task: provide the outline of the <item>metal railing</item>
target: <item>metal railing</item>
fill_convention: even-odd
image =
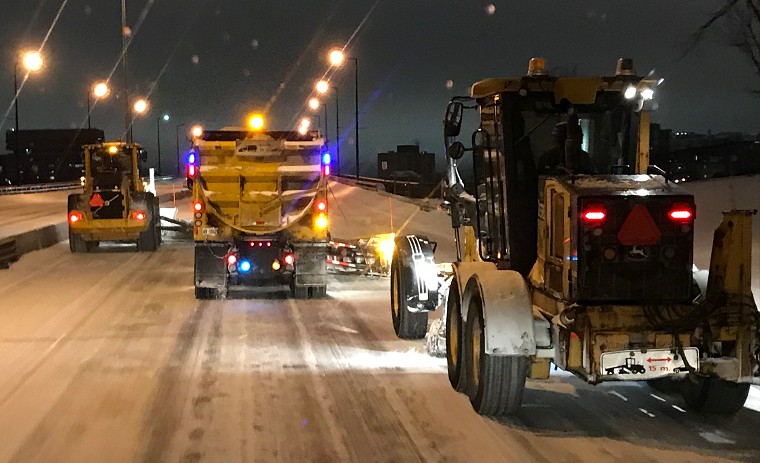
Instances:
[[[61,182],[38,184],[34,184],[14,186],[8,186],[0,187],[0,195],[21,194],[35,192],[46,192],[66,190],[81,188],[81,181],[71,181],[69,182]]]

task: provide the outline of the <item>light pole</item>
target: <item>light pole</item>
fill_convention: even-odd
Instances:
[[[346,57],[342,49],[333,49],[328,56],[329,61],[332,66],[338,67],[342,66],[343,62],[347,59],[354,61],[355,69],[355,146],[356,168],[355,174],[357,179],[359,178],[359,160],[360,156],[359,143],[359,118],[358,95],[358,58],[354,57]]]
[[[95,97],[97,101],[109,95],[110,91],[110,88],[106,82],[96,82],[87,93],[87,108],[88,116],[87,121],[88,125],[88,129],[91,129],[91,94]]]
[[[157,172],[158,176],[161,176],[161,154],[160,131],[160,121],[169,122],[170,118],[169,114],[165,114],[156,119],[157,137],[157,147],[158,165]]]
[[[336,133],[335,157],[336,175],[340,175],[341,171],[340,166],[340,137],[339,114],[339,92],[337,87],[332,87],[326,82],[328,81],[320,80],[315,87],[317,92],[321,94],[326,94],[331,88],[333,91],[335,96],[336,108],[336,125],[335,129]]]
[[[19,113],[18,104],[19,94],[18,73],[19,57],[17,54],[14,64],[14,92],[15,126],[15,143],[14,152],[16,159],[16,176],[17,184],[21,183],[20,162],[20,144],[19,121]],[[39,71],[43,65],[43,59],[41,53],[34,51],[29,51],[21,54],[21,61],[26,73],[25,79],[30,73]]]
[[[323,107],[324,113],[323,119],[321,119],[319,124],[321,129],[321,121],[324,120],[324,132],[325,144],[329,146],[328,127],[327,105],[320,102],[319,98],[311,98],[309,101],[309,106],[312,111],[317,111],[321,105]]]
[[[177,178],[179,178],[181,174],[180,170],[181,164],[180,152],[179,147],[179,129],[187,124],[183,123],[181,124],[177,124],[176,127],[176,149],[177,163],[177,167],[176,172]]]

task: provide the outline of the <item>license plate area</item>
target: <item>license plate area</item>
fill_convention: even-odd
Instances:
[[[667,376],[673,374],[684,373],[688,371],[681,355],[673,353],[671,349],[649,349],[643,353],[639,350],[632,350],[601,353],[601,379],[606,380],[645,380]],[[683,350],[690,367],[698,370],[699,364],[699,350],[695,347],[685,347]]]
[[[216,236],[218,231],[219,230],[215,227],[203,227],[201,231],[204,236]]]

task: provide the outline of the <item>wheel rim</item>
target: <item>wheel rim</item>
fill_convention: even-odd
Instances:
[[[472,356],[472,373],[473,385],[477,390],[479,386],[480,372],[481,343],[482,337],[482,328],[479,315],[474,321],[473,319],[471,336],[472,342],[471,348]]]
[[[448,343],[447,350],[450,354],[449,355],[453,366],[457,367],[459,358],[459,332],[460,328],[458,322],[459,316],[458,312],[459,308],[457,304],[447,310],[449,310],[448,316],[450,320],[448,331]]]
[[[399,294],[400,290],[399,285],[399,274],[398,268],[394,265],[392,273],[392,307],[393,315],[398,318],[399,312]]]

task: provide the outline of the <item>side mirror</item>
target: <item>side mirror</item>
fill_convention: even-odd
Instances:
[[[460,142],[456,141],[458,142],[454,142],[447,148],[446,153],[447,156],[454,160],[460,159],[464,154],[466,150],[465,146]]]
[[[444,134],[448,137],[455,137],[460,134],[461,128],[464,106],[461,102],[453,101],[448,104],[444,121]]]

